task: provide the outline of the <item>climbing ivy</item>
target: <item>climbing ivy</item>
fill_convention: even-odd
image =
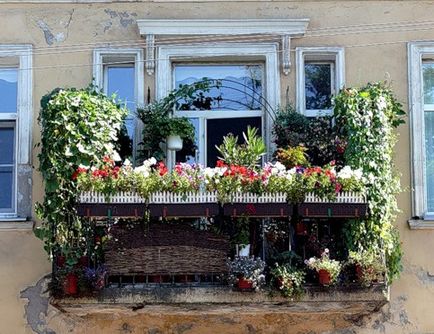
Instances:
[[[349,222],[346,227],[347,244],[350,249],[380,249],[385,251],[389,282],[398,277],[401,270],[402,251],[398,233],[393,225],[398,211],[396,196],[400,189],[399,177],[395,171],[393,160],[393,149],[397,139],[395,128],[404,123],[402,106],[396,99],[388,86],[384,83],[374,83],[358,89],[354,88],[344,89],[335,99],[335,106],[334,111],[338,130],[342,140],[347,143],[344,155],[346,163],[353,168],[361,168],[366,176],[367,196],[370,212],[368,220]]]
[[[36,204],[36,212],[42,220],[42,225],[35,230],[35,234],[44,241],[44,248],[50,255],[58,250],[67,256],[67,260],[73,263],[80,255],[80,248],[76,246],[84,239],[85,228],[76,214],[75,206],[78,192],[73,176],[78,166],[83,165],[89,166],[98,163],[103,157],[112,155],[114,151],[114,144],[118,137],[124,118],[127,114],[127,110],[117,105],[114,97],[109,98],[92,87],[85,89],[56,89],[42,98],[40,115],[38,119],[42,132],[41,141],[37,146],[41,146],[41,151],[38,156],[40,165],[39,169],[43,177],[45,190],[44,202]]]

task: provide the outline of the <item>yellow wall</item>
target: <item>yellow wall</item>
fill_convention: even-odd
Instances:
[[[33,142],[38,143],[40,136],[36,120],[41,96],[57,86],[84,87],[90,82],[92,75],[92,49],[109,41],[144,42],[139,35],[135,19],[147,18],[310,18],[309,30],[342,26],[344,28],[315,37],[311,36],[293,40],[292,46],[345,46],[346,86],[361,85],[371,82],[390,78],[394,91],[407,109],[407,41],[424,40],[434,40],[434,24],[416,27],[407,24],[433,20],[434,1],[228,1],[168,1],[162,0],[124,3],[76,4],[0,4],[0,44],[32,43],[34,47],[34,123]],[[407,124],[399,128],[400,137],[396,151],[396,162],[402,175],[402,187],[407,190],[399,196],[399,205],[402,211],[395,225],[400,229],[405,255],[403,277],[392,285],[390,313],[386,310],[371,321],[367,321],[361,328],[353,328],[358,333],[370,333],[384,330],[388,333],[425,333],[434,331],[434,277],[434,264],[431,253],[434,242],[434,231],[421,231],[409,230],[407,220],[410,216],[410,166],[409,129]],[[13,232],[0,229],[0,324],[0,334],[20,333],[25,331],[27,321],[24,317],[24,302],[19,299],[20,291],[36,283],[50,268],[39,241],[34,238],[31,232]],[[291,100],[295,101],[295,57],[292,51],[292,66],[290,76],[281,78],[282,99],[288,86]],[[42,200],[42,186],[40,176],[36,171],[33,176],[33,198],[34,202]],[[378,29],[363,33],[355,26],[374,23]],[[381,24],[388,24],[389,29],[393,23],[403,23],[407,25],[392,28],[390,32],[381,32]],[[145,76],[145,90],[149,86],[153,92],[153,77]],[[36,150],[33,154],[33,164],[38,166]],[[54,38],[52,45],[46,43]]]

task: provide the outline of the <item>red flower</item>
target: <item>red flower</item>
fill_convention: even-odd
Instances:
[[[104,156],[103,158],[103,162],[106,163],[111,164],[109,165],[114,165],[114,161],[108,156]]]
[[[225,164],[223,160],[218,160],[216,163],[216,167],[221,167],[219,168],[223,167],[227,167],[227,165]]]
[[[335,192],[338,193],[341,191],[342,187],[343,186],[339,183],[336,183],[335,186]]]
[[[167,168],[163,162],[159,162],[158,167],[159,175],[162,176],[166,175],[168,173],[168,169]]]

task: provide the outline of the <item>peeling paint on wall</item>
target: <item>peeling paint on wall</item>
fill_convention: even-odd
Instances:
[[[60,20],[58,15],[55,16],[57,19],[53,21],[52,15],[46,18],[41,18],[36,20],[36,24],[42,31],[44,35],[45,40],[48,45],[52,45],[56,43],[60,43],[64,42],[67,38],[69,33],[69,28],[72,21],[75,9],[71,9],[65,17],[61,16]]]
[[[26,321],[30,327],[35,333],[40,334],[57,334],[48,328],[46,320],[48,307],[49,303],[48,286],[50,275],[47,275],[42,278],[33,286],[31,286],[21,291],[20,297],[28,300],[28,302],[25,306],[25,317]]]

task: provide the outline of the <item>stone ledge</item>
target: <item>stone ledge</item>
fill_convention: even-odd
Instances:
[[[225,312],[229,310],[236,312],[242,310],[250,312],[278,312],[335,312],[349,314],[366,314],[376,311],[389,301],[389,289],[383,284],[378,284],[369,288],[349,287],[324,288],[314,286],[306,287],[306,293],[296,300],[285,298],[277,293],[271,294],[267,291],[259,292],[245,292],[235,291],[226,286],[210,287],[152,287],[140,289],[124,288],[106,288],[99,296],[75,298],[66,298],[58,300],[53,299],[52,304],[63,310],[77,314],[92,313],[92,310],[99,312],[108,312],[113,309],[144,309],[148,312],[160,312],[164,309],[169,313],[188,312]]]

